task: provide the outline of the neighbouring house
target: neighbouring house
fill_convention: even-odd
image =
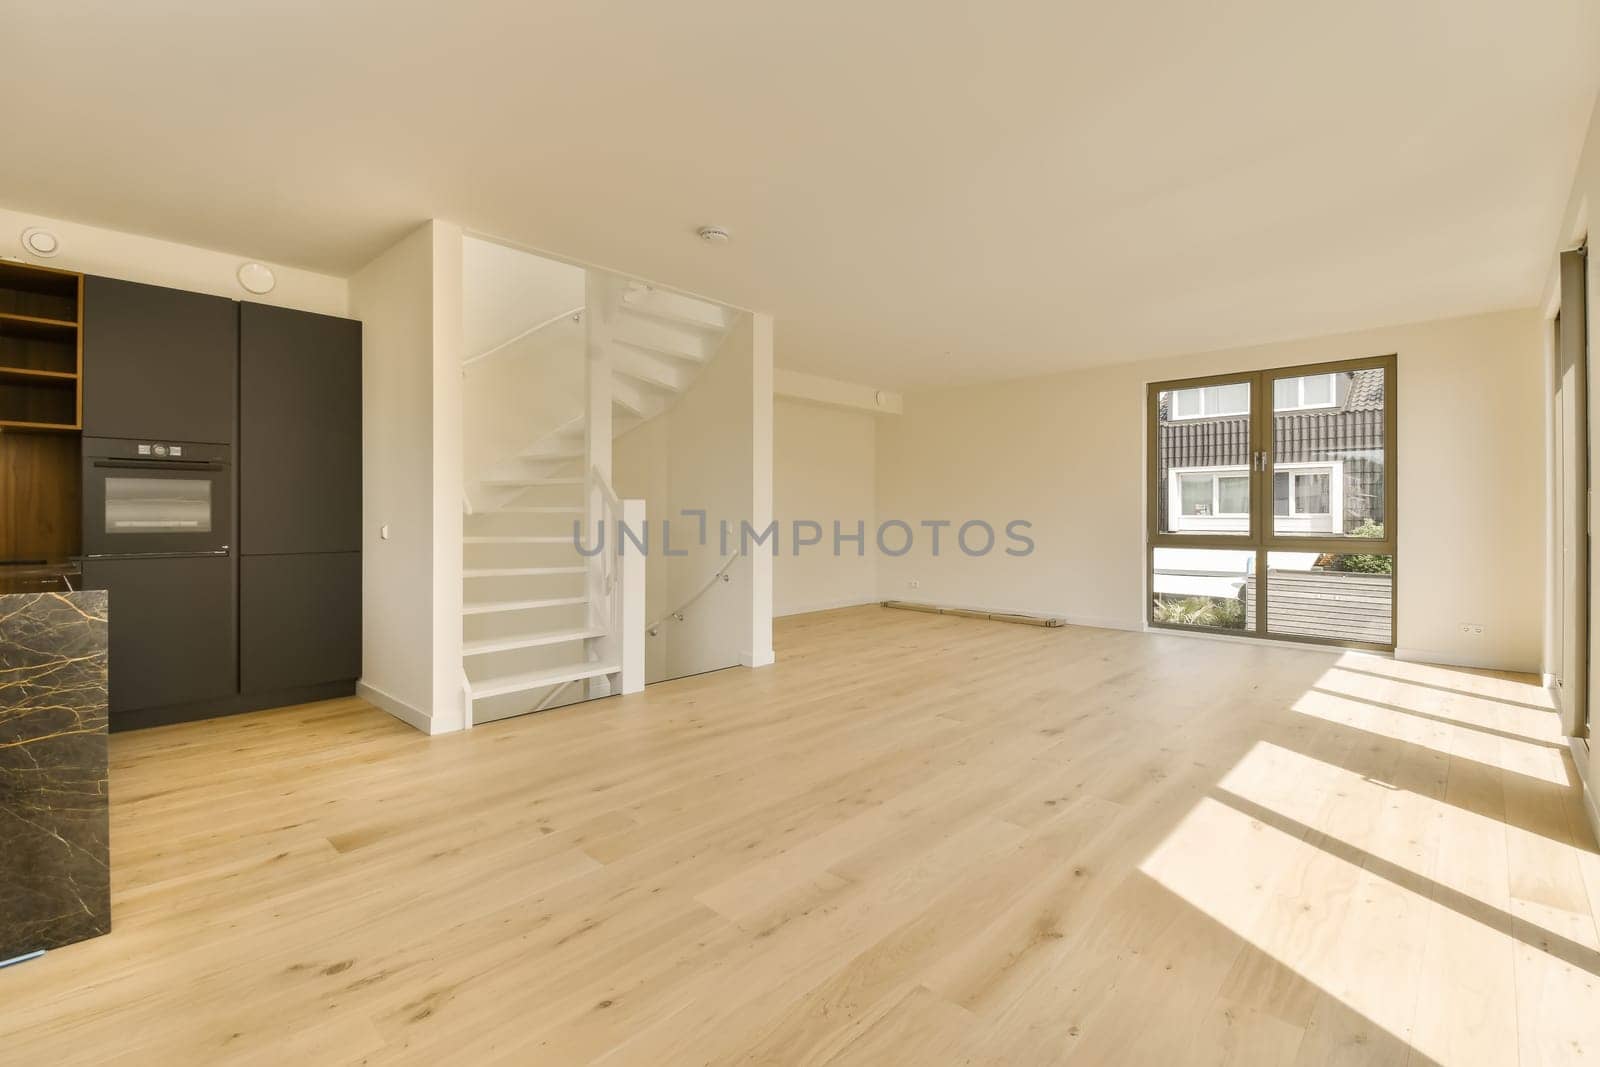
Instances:
[[[1367,369],[1276,379],[1273,400],[1273,511],[1275,532],[1282,534],[1352,533],[1384,521],[1383,469],[1384,395],[1382,370]],[[1216,534],[1248,530],[1249,498],[1250,400],[1248,383],[1231,383],[1164,392],[1159,406],[1158,453],[1163,491],[1159,496],[1161,530]]]

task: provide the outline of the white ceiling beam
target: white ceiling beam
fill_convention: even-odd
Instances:
[[[901,414],[903,410],[902,394],[864,385],[791,370],[776,369],[774,373],[774,391],[776,396],[821,404],[869,411],[879,414]]]

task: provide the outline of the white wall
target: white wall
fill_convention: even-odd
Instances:
[[[585,303],[585,270],[489,241],[468,237],[463,240],[463,360],[494,352],[464,369],[464,409],[474,414],[464,427],[464,470],[474,505],[481,508],[506,495],[504,489],[485,489],[476,483],[493,475],[512,458],[585,410],[585,326],[566,317],[518,340],[526,331]]]
[[[0,208],[0,256],[45,266],[339,316],[348,312],[348,285],[345,279],[270,263],[277,280],[274,290],[259,296],[243,289],[236,278],[239,266],[254,259],[247,250],[239,253],[212,250],[88,225]],[[20,239],[23,230],[38,226],[54,232],[62,243],[58,255],[42,259],[26,251]]]
[[[363,668],[360,692],[374,703],[426,732],[459,729],[461,513],[460,506],[460,232],[447,224],[431,222],[421,226],[361,270],[350,281],[350,313],[363,321]]]
[[[463,536],[464,453],[463,448],[463,233],[459,227],[434,220],[428,226],[432,249],[432,434],[432,459],[433,695],[429,730],[434,733],[460,729],[466,724],[462,666]]]
[[[772,517],[772,420],[771,319],[765,315],[742,314],[730,329],[716,357],[669,411],[616,438],[612,480],[620,497],[644,500],[652,538],[647,566],[646,618],[650,623],[664,617],[694,596],[726,562],[719,535],[719,521],[729,523],[728,555],[739,552],[741,521],[763,530]],[[765,549],[735,561],[729,571],[731,581],[715,583],[679,621],[669,621],[647,642],[646,677],[651,682],[737,665],[761,666],[771,662],[772,558]],[[706,545],[698,544],[698,520],[679,514],[686,508],[707,512]],[[673,556],[664,556],[660,540],[662,519],[671,520]]]
[[[774,461],[774,509],[784,543],[774,563],[774,613],[779,616],[872,602],[878,599],[877,553],[869,551],[858,555],[851,545],[838,557],[832,553],[834,521],[850,532],[862,520],[870,531],[876,527],[877,416],[861,410],[779,398],[775,404]],[[795,551],[791,542],[795,520],[808,520],[822,525],[823,543]]]
[[[1541,320],[1537,313],[1525,310],[1100,368],[1047,377],[907,394],[904,415],[878,425],[878,519],[986,519],[999,531],[1009,519],[1030,519],[1037,550],[1025,559],[998,553],[972,559],[948,548],[932,560],[926,537],[904,558],[879,558],[879,595],[974,607],[1055,614],[1090,625],[1139,628],[1145,616],[1145,384],[1154,380],[1398,353],[1399,476],[1397,642],[1401,654],[1439,661],[1536,671],[1541,653],[1543,560]],[[1479,637],[1459,633],[1460,622],[1482,623],[1487,631]]]
[[[585,269],[480,238],[467,236],[463,241],[463,334],[464,358],[471,358],[565,311],[584,306],[585,300]]]

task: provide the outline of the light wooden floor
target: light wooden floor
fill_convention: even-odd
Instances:
[[[1553,717],[1532,680],[1396,663],[1376,657],[1085,629],[1052,630],[865,608],[782,621],[776,668],[725,672],[430,741],[354,699],[113,738],[114,933],[0,973],[0,1062],[23,1064],[804,1064],[1485,1064],[1569,1063],[1600,1055],[1600,870]]]

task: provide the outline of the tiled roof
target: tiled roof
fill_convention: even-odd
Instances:
[[[1380,368],[1352,371],[1352,378],[1343,409],[1347,411],[1382,410],[1384,405],[1384,371]]]
[[[1381,411],[1384,407],[1384,372],[1382,368],[1371,368],[1349,372],[1351,377],[1344,403],[1335,412],[1326,408],[1302,412],[1278,413],[1278,417],[1323,418],[1343,412],[1364,411]],[[1169,424],[1169,392],[1162,392],[1158,397],[1158,418],[1163,425]],[[1223,416],[1229,419],[1241,419],[1245,416]]]

